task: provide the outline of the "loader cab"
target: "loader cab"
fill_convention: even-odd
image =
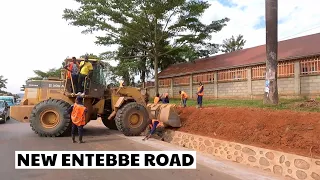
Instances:
[[[106,81],[104,70],[104,63],[95,59],[89,59],[89,62],[92,64],[93,68],[92,72],[90,73],[89,78],[85,80],[84,90],[78,90],[84,92],[86,92],[86,96],[96,98],[100,98],[104,97],[106,86],[107,86]],[[67,70],[64,69],[61,76],[64,78],[66,87],[65,89],[65,93],[68,94],[72,94],[73,90],[71,79],[72,78],[68,78],[67,74]],[[65,65],[67,65],[73,61],[72,58],[69,58],[65,60]],[[84,62],[84,58],[77,58],[76,60],[79,65],[83,60]]]

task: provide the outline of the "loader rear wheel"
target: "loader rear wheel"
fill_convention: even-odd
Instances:
[[[70,131],[71,124],[70,115],[66,112],[70,105],[64,101],[60,100],[53,99],[49,99],[44,101],[43,101],[38,104],[34,107],[32,112],[30,116],[30,127],[31,125],[33,131],[40,136],[49,137],[56,137],[65,135],[65,134],[69,129]]]
[[[142,105],[135,102],[131,102],[127,104],[126,104],[121,108],[118,110],[115,119],[116,125],[119,131],[120,131],[126,136],[137,136],[141,134],[145,130],[149,123],[149,115],[147,109]]]

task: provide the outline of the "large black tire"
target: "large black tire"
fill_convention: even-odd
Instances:
[[[100,117],[102,118],[101,119],[104,125],[108,128],[112,130],[118,130],[117,125],[116,127],[116,123],[114,119],[110,120],[109,121],[108,116],[104,115]]]
[[[38,104],[34,107],[32,112],[30,116],[30,125],[33,131],[40,136],[45,137],[56,137],[63,136],[68,132],[70,132],[71,124],[70,115],[71,114],[67,113],[67,109],[71,106],[66,102],[61,100],[52,99],[48,99],[48,100],[43,101]],[[45,119],[51,119],[47,116],[56,117],[58,117],[59,121],[54,125],[50,125],[49,123],[45,124]],[[43,117],[41,120],[41,116]]]
[[[104,110],[104,114],[101,117],[101,119],[104,125],[108,128],[112,130],[118,130],[118,128],[117,127],[114,119],[110,120],[108,118],[109,116],[112,112],[112,108],[111,99],[106,99],[108,100],[105,100]]]
[[[126,104],[118,110],[115,119],[116,125],[119,131],[123,133],[126,136],[139,136],[146,128],[150,122],[149,117],[149,115],[147,109],[142,105],[135,102],[131,102],[127,104]],[[139,114],[139,121],[136,126],[131,124],[129,119],[131,115],[136,113]]]

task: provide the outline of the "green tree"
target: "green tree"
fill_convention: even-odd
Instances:
[[[7,78],[6,80],[3,75],[0,75],[0,90],[4,88],[4,89],[8,88],[6,86],[7,82]]]
[[[243,39],[243,35],[238,35],[236,38],[233,36],[230,38],[223,40],[222,48],[221,51],[225,53],[228,53],[233,52],[238,50],[242,50],[246,42],[247,41]]]
[[[59,68],[52,68],[47,71],[38,70],[34,70],[34,73],[37,75],[34,77],[29,78],[29,80],[41,80],[45,78],[54,77],[60,77],[61,75],[61,69]]]
[[[70,21],[70,25],[87,27],[82,33],[91,33],[95,31],[102,31],[106,33],[106,36],[98,36],[96,43],[102,45],[111,45],[125,43],[130,47],[147,53],[148,58],[153,61],[153,65],[155,73],[155,85],[156,93],[158,93],[158,74],[159,62],[161,58],[177,48],[185,47],[186,46],[193,49],[203,56],[207,56],[217,52],[218,45],[208,42],[211,37],[211,33],[220,31],[230,19],[226,18],[217,21],[213,21],[207,25],[202,23],[199,19],[207,8],[210,6],[208,2],[200,0],[171,0],[167,1],[157,0],[137,0],[133,1],[127,0],[120,1],[116,0],[99,1],[93,0],[75,0],[80,3],[80,7],[76,10],[66,9],[64,11],[63,18]],[[171,48],[164,48],[162,45],[170,42]]]

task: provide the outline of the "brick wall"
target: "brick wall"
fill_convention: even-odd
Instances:
[[[320,93],[320,76],[303,76],[305,77],[301,77],[301,94],[304,95],[319,95]]]
[[[241,82],[230,82],[218,83],[218,97],[231,97],[236,96],[247,96],[248,94],[248,89],[246,80]]]
[[[214,84],[212,83],[208,84],[204,84],[204,97],[209,98],[214,98]],[[196,93],[198,89],[199,85],[198,84],[194,84],[193,87],[193,98],[196,98]]]
[[[174,86],[173,89],[173,96],[170,97],[176,98],[180,98],[180,96],[179,91],[182,90],[180,91],[185,91],[188,95],[189,96],[191,95],[190,88],[190,86],[188,85],[186,86]]]
[[[264,95],[265,83],[264,79],[257,80],[253,80],[251,76],[252,70],[251,68],[248,68],[248,75],[245,80],[239,81],[220,82],[216,80],[213,82],[208,84],[204,84],[205,90],[205,97],[212,98],[253,98],[260,97]],[[301,60],[294,60],[294,77],[292,74],[285,77],[278,78],[278,92],[280,96],[285,97],[310,96],[314,97],[320,95],[320,68],[312,70],[308,76],[305,72],[301,76]],[[165,92],[169,92],[170,97],[179,98],[178,90],[182,90],[189,94],[189,98],[196,98],[195,94],[197,90],[198,84],[179,86],[173,86],[171,83],[171,86],[166,88],[159,88],[160,93]],[[150,96],[154,96],[154,89],[149,87]],[[214,72],[215,76],[217,80],[217,74],[218,73]]]

